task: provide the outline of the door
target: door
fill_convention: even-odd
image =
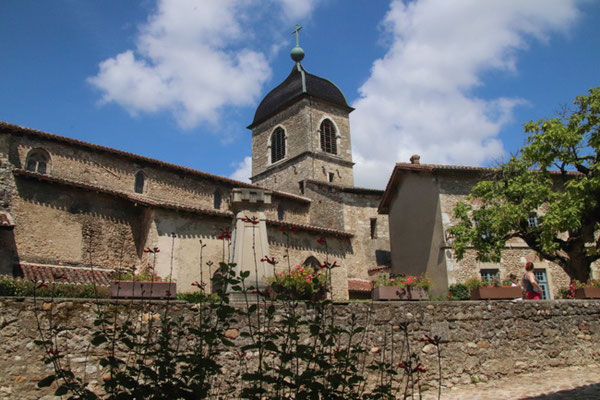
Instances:
[[[534,269],[534,272],[535,278],[538,283],[538,284],[542,289],[542,299],[548,299],[550,298],[549,294],[549,290],[547,278],[545,269]]]

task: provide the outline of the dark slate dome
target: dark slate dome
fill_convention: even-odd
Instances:
[[[340,89],[334,84],[328,80],[308,73],[300,63],[296,63],[288,77],[278,86],[266,95],[257,108],[252,124],[247,127],[250,129],[257,125],[287,106],[299,97],[305,95],[313,96],[324,100],[352,111]]]

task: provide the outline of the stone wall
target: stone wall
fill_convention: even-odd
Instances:
[[[336,321],[343,326],[353,313],[359,316],[359,324],[368,328],[362,344],[365,348],[389,355],[391,339],[400,344],[403,333],[396,329],[400,323],[407,323],[412,349],[419,354],[427,371],[423,382],[435,385],[437,372],[435,349],[429,344],[418,342],[425,335],[439,335],[443,338],[442,353],[443,381],[445,386],[449,386],[510,376],[530,371],[593,363],[600,361],[600,302],[581,300],[557,301],[422,302],[416,303],[338,303],[335,307]],[[0,303],[0,373],[0,398],[13,399],[52,399],[52,389],[38,389],[35,384],[53,371],[42,362],[42,350],[32,342],[38,337],[32,300],[1,298]],[[69,362],[78,375],[86,371],[92,389],[98,387],[104,372],[97,362],[98,352],[85,357],[95,314],[95,303],[65,299],[50,303],[42,299],[37,306],[43,322],[50,312],[60,327],[59,341],[69,355]],[[123,302],[130,310],[136,321],[154,313],[163,314],[164,303]],[[224,350],[222,354],[225,373],[232,373],[241,366],[234,356],[235,350]],[[189,308],[194,306],[172,302],[169,311],[173,317],[190,315]],[[235,334],[230,336],[237,347],[248,343],[248,338]],[[244,322],[233,329],[238,334],[246,329]],[[284,312],[284,307],[277,307],[277,314]],[[107,307],[108,303],[101,302],[99,307]],[[253,361],[251,352],[247,361]]]

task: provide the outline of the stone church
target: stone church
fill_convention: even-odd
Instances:
[[[252,137],[252,184],[245,183],[138,155],[8,123],[0,122],[0,273],[50,281],[57,275],[65,276],[69,282],[107,284],[114,269],[134,266],[139,269],[156,256],[156,272],[163,277],[170,275],[181,292],[198,291],[193,282],[202,282],[210,292],[211,277],[219,261],[228,260],[259,265],[266,275],[273,273],[273,266],[260,260],[267,256],[277,259],[276,270],[287,271],[288,263],[316,265],[328,260],[341,266],[333,270],[333,298],[342,299],[364,296],[370,292],[369,274],[388,267],[391,259],[387,215],[377,214],[384,191],[354,187],[349,117],[352,110],[340,89],[330,81],[307,72],[300,62],[304,56],[298,45],[292,51],[293,67],[288,77],[261,100],[250,126]],[[242,230],[252,228],[248,215],[257,218],[256,255],[248,256],[252,248]],[[158,246],[160,252],[155,254],[144,251]]]

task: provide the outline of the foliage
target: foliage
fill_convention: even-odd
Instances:
[[[449,286],[449,292],[448,296],[449,296],[448,300],[470,300],[471,298],[470,292],[468,288],[465,284],[459,284],[461,283],[457,284],[453,284]]]
[[[106,298],[110,297],[108,288],[99,286],[90,285],[84,285],[61,283],[48,284],[40,285],[32,281],[18,278],[17,279],[7,276],[0,276],[0,296],[8,296],[31,297],[35,294],[40,297],[78,298]]]
[[[180,292],[176,294],[177,300],[185,301],[191,303],[217,302],[220,300],[217,294],[209,294],[199,291],[195,292]]]
[[[308,300],[321,298],[325,295],[326,289],[326,285],[325,274],[315,271],[312,267],[296,265],[295,267],[291,268],[289,272],[281,272],[273,277],[268,278],[267,282],[271,291],[275,294],[278,299],[301,300]]]
[[[530,135],[525,146],[506,163],[491,171],[488,177],[474,186],[467,202],[460,202],[454,210],[455,216],[459,222],[448,231],[455,237],[454,246],[458,259],[462,259],[470,245],[476,250],[478,260],[498,262],[507,241],[512,238],[520,238],[543,258],[559,264],[571,278],[583,281],[589,280],[591,263],[600,258],[600,241],[594,239],[594,233],[600,229],[600,88],[592,88],[587,96],[578,96],[574,103],[576,108],[560,117],[525,124],[525,131]]]
[[[138,272],[133,266],[131,269],[121,269],[117,270],[112,274],[111,279],[118,281],[139,281],[156,282],[160,282],[164,280],[154,271],[153,265],[149,263]],[[171,282],[170,274],[164,281]]]
[[[379,279],[374,282],[375,287],[385,286],[414,287],[421,288],[427,290],[431,288],[432,284],[431,280],[425,275],[417,276],[393,276],[389,274],[385,273],[380,275]]]

